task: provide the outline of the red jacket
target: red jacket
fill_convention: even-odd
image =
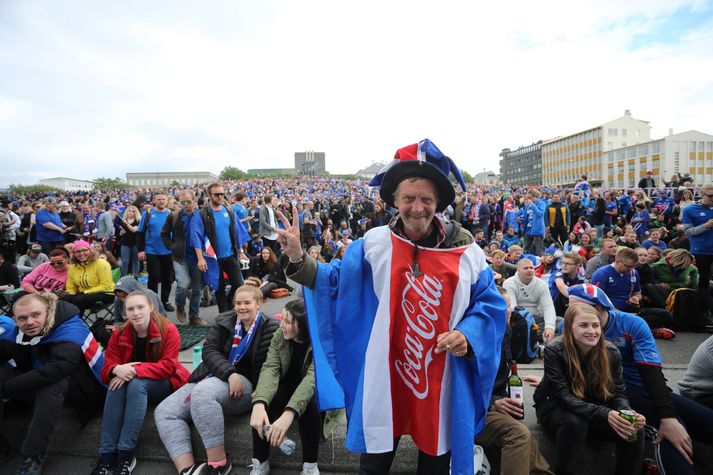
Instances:
[[[155,380],[169,380],[174,391],[187,383],[189,376],[188,370],[179,362],[178,357],[180,346],[180,336],[174,324],[168,321],[165,322],[165,334],[163,340],[156,325],[152,320],[149,325],[148,340],[146,351],[149,359],[154,345],[160,345],[160,358],[155,362],[143,362],[135,366],[137,377]],[[113,377],[111,373],[115,366],[131,362],[134,350],[135,332],[131,324],[127,324],[122,331],[116,330],[112,334],[108,345],[104,353],[105,362],[102,371],[102,381],[107,384]]]

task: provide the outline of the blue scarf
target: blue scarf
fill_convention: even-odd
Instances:
[[[247,331],[245,331],[242,324],[238,318],[236,322],[232,346],[228,356],[228,359],[232,365],[237,364],[242,358],[250,347],[255,335],[255,331],[261,322],[262,316],[260,312],[258,312],[257,316]]]
[[[48,334],[44,336],[37,336],[28,341],[24,341],[24,336],[13,322],[13,326],[9,328],[3,323],[2,328],[6,331],[0,332],[0,339],[9,341],[15,344],[22,345],[38,346],[44,344],[59,342],[70,342],[78,345],[81,349],[87,363],[97,381],[102,385],[101,374],[104,363],[104,356],[100,346],[87,326],[78,316],[74,316],[56,327]],[[33,364],[34,368],[42,367],[42,363],[33,357]]]

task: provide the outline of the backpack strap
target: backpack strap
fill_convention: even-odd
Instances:
[[[448,221],[446,224],[446,235],[442,245],[450,246],[453,241],[457,235],[462,226],[458,223],[454,221]]]

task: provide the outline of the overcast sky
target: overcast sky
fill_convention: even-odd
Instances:
[[[469,173],[498,169],[499,151],[596,126],[630,110],[635,118],[652,122],[652,137],[693,129],[713,134],[713,1],[651,0],[617,0],[520,2],[394,1],[127,1],[1,0],[0,9],[0,185],[36,183],[39,178],[62,176],[89,179],[101,176],[124,177],[125,172],[207,170],[217,173],[228,164],[242,169],[293,166],[294,151],[325,151],[330,173],[352,173],[374,161],[391,160],[396,149],[428,137]]]

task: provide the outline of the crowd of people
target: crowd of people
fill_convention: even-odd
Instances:
[[[677,395],[666,386],[655,338],[673,339],[677,332],[712,329],[710,280],[713,261],[713,183],[696,188],[687,180],[658,185],[651,176],[640,190],[598,190],[583,175],[574,188],[482,186],[464,183],[456,166],[427,140],[412,148],[399,149],[396,160],[371,182],[324,177],[278,178],[217,182],[199,186],[4,196],[1,209],[0,289],[8,317],[0,317],[0,395],[5,400],[36,401],[17,474],[41,473],[51,433],[62,403],[73,402],[83,423],[104,406],[96,474],[130,474],[137,462],[134,452],[148,404],[154,404],[158,432],[179,474],[228,474],[233,468],[224,440],[225,416],[251,412],[253,475],[269,473],[269,447],[279,447],[289,427],[298,420],[305,474],[316,474],[324,411],[346,407],[349,420],[346,448],[361,453],[360,474],[388,473],[401,435],[411,435],[419,449],[419,473],[473,473],[472,441],[501,449],[502,473],[577,473],[577,452],[591,437],[616,442],[617,473],[640,473],[646,436],[653,436],[659,466],[667,473],[692,473],[692,439],[711,444],[713,355],[710,338],[698,349]],[[512,345],[510,323],[515,314],[533,316],[546,371],[535,392],[537,419],[555,439],[557,457],[551,469],[521,418],[524,408],[507,393]],[[202,363],[190,373],[178,361],[180,341],[177,325],[205,325],[200,310],[214,301],[220,313],[205,340]],[[278,319],[260,313],[262,301],[291,294],[296,281],[301,298],[288,302]],[[445,406],[458,410],[467,424],[434,423],[421,415]],[[208,457],[206,463],[196,462],[188,424],[194,424]],[[437,366],[423,388],[423,354],[429,344]],[[89,329],[92,312],[102,305],[114,311],[111,319]],[[0,464],[12,458],[14,450],[0,439]],[[441,304],[454,311],[454,321],[437,317]],[[445,390],[433,403],[429,382]],[[403,300],[400,310],[387,309],[397,297]],[[452,172],[461,188],[457,193],[448,177]],[[398,394],[403,404],[384,406]],[[466,382],[479,379],[478,392]],[[379,384],[387,371],[392,383]]]

